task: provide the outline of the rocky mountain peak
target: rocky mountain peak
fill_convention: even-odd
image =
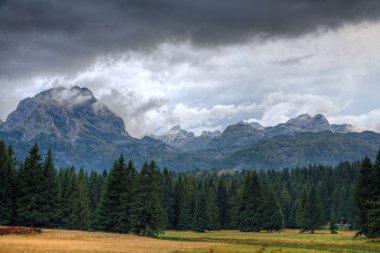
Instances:
[[[258,130],[263,130],[266,128],[259,123],[257,122],[250,122],[250,124],[249,122],[250,126]]]
[[[112,112],[104,105],[97,100],[89,89],[76,86],[70,88],[58,87],[47,90],[40,93],[31,98],[26,98],[19,103],[16,109],[8,116],[6,121],[3,125],[3,130],[8,131],[18,131],[22,133],[24,139],[29,140],[41,134],[50,136],[65,137],[73,141],[82,133],[90,134],[109,133],[126,135],[124,121]]]
[[[167,132],[161,135],[156,137],[159,140],[169,145],[175,146],[175,143],[185,140],[189,138],[193,138],[195,137],[194,133],[187,131],[183,129],[178,125],[175,125]]]
[[[287,123],[290,124],[294,125],[300,128],[305,131],[316,132],[328,131],[332,131],[331,127],[327,119],[321,114],[316,114],[316,115],[312,117],[308,114],[303,114],[295,118],[288,120]]]
[[[181,125],[176,124],[178,125],[173,126],[169,131],[168,133],[177,133],[181,131],[182,130],[180,126]]]
[[[308,114],[303,114],[301,115],[300,115],[295,118],[289,119],[286,123],[292,124],[297,126],[301,126],[304,125],[304,124],[312,119],[310,115]]]
[[[213,138],[220,137],[222,134],[222,132],[218,130],[216,131],[203,131],[201,134],[201,136],[205,137],[209,137]]]
[[[251,124],[243,121],[241,121],[236,124],[232,125],[229,125],[223,132],[222,136],[234,135],[232,136],[234,136],[238,134],[249,135],[262,135],[260,131],[252,126]]]

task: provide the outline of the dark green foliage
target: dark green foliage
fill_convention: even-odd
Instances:
[[[164,168],[162,175],[163,177],[163,181],[162,185],[163,189],[162,188],[163,194],[163,201],[165,217],[165,224],[167,224],[166,228],[169,229],[174,229],[175,218],[174,201],[174,197],[173,186],[172,177],[167,168]]]
[[[204,232],[207,228],[207,224],[208,220],[207,219],[207,215],[205,211],[206,207],[206,200],[204,191],[202,189],[198,189],[196,196],[194,213],[193,222],[192,226],[193,226],[192,230],[196,232]]]
[[[228,194],[225,182],[223,178],[222,177],[218,185],[217,192],[217,199],[219,214],[219,220],[220,228],[225,229],[229,228],[230,222],[230,216],[228,212],[229,208],[230,209],[228,201]]]
[[[285,169],[280,171],[271,170],[263,171],[230,171],[213,169],[206,171],[200,170],[184,173],[173,173],[165,169],[161,172],[154,162],[146,163],[138,173],[130,160],[126,166],[123,156],[118,159],[110,171],[100,174],[93,172],[88,175],[82,170],[76,171],[75,167],[61,169],[58,173],[55,168],[52,151],[48,152],[42,165],[37,145],[33,146],[28,156],[23,163],[18,163],[13,156],[13,150],[0,141],[0,216],[2,224],[9,225],[13,224],[30,226],[57,227],[72,229],[91,229],[115,232],[132,233],[147,236],[156,236],[166,229],[194,230],[200,232],[207,230],[226,229],[239,229],[243,231],[280,230],[284,227],[298,227],[305,231],[314,231],[327,222],[335,215],[349,223],[353,221],[353,217],[359,218],[357,224],[368,237],[379,237],[380,177],[380,154],[374,166],[367,157],[360,163],[342,163],[335,168],[314,165],[306,168]],[[354,191],[355,209],[351,200]]]
[[[240,219],[240,212],[241,194],[237,186],[237,183],[235,178],[231,179],[231,184],[229,192],[228,205],[230,207],[228,211],[228,215],[230,218],[229,228],[237,228],[239,227]]]
[[[220,229],[219,210],[217,199],[216,192],[213,181],[211,180],[207,188],[208,188],[206,195],[206,206],[207,224],[207,230],[218,230]]]
[[[184,185],[182,191],[179,204],[179,213],[178,224],[177,228],[181,230],[189,230],[192,228],[193,214],[195,202],[194,194],[195,190],[195,185],[194,178],[191,176],[187,176],[185,179]]]
[[[278,201],[275,197],[273,191],[269,189],[265,196],[263,200],[263,205],[262,218],[261,216],[262,222],[262,228],[270,232],[275,231],[280,231],[284,226],[284,218],[281,207],[280,206]]]
[[[336,224],[337,224],[336,215],[335,217],[335,212],[333,211],[331,215],[331,218],[329,224],[329,228],[331,232],[331,234],[337,234],[337,230],[338,228]]]
[[[92,171],[89,178],[89,186],[90,204],[90,208],[92,215],[93,213],[93,218],[95,217],[94,215],[100,199],[103,183],[104,180],[103,179],[102,175],[99,175],[96,171]]]
[[[312,233],[316,230],[321,228],[324,224],[323,213],[321,202],[318,194],[315,188],[316,187],[311,187],[311,188],[307,193],[306,200],[301,207],[304,211],[300,213],[303,215],[303,225],[301,226],[302,232],[309,231]]]
[[[354,201],[356,209],[356,216],[360,229],[357,235],[365,235],[372,238],[380,237],[380,149],[379,151],[376,160],[375,164],[373,165],[368,157],[365,157],[362,162],[362,165],[359,177],[357,181],[354,198]]]
[[[165,216],[163,202],[163,197],[161,185],[161,174],[155,162],[153,161],[148,165],[146,162],[138,175],[135,194],[136,197],[132,209],[131,223],[132,227],[132,231],[138,235],[154,237],[160,234],[165,227]]]
[[[41,212],[43,215],[41,218],[41,222],[43,226],[48,227],[56,227],[59,223],[60,194],[59,181],[56,169],[55,169],[52,151],[50,148],[47,153],[45,161],[43,165],[43,174],[41,186],[41,196],[42,194],[41,203]]]
[[[89,230],[91,223],[91,215],[89,203],[89,193],[84,171],[81,169],[77,177],[71,170],[72,175],[69,183],[70,193],[68,203],[68,207],[67,205],[69,215],[67,221],[67,227],[71,229],[76,229]]]
[[[369,219],[368,226],[368,237],[372,238],[376,238],[380,237],[380,200],[378,200],[370,202],[370,208],[368,211],[368,221]]]
[[[296,204],[296,224],[299,228],[303,228],[304,227],[305,219],[305,210],[307,203],[308,200],[307,199],[308,195],[307,190],[305,190],[298,196]]]
[[[90,204],[88,187],[86,177],[84,172],[83,169],[81,169],[78,176],[77,183],[79,198],[79,214],[78,216],[80,220],[77,224],[78,229],[87,230],[90,228],[91,222],[91,217]]]
[[[16,188],[17,188],[16,179],[15,160],[13,154],[13,149],[10,147],[7,149],[4,142],[0,140],[0,225],[7,225],[11,224],[16,221],[16,199],[17,195]]]
[[[248,172],[245,178],[242,189],[241,194],[241,201],[239,210],[240,216],[240,220],[239,227],[240,231],[247,232],[254,231],[259,233],[262,228],[262,216],[263,208],[262,201],[263,199],[261,186],[256,172]]]
[[[108,180],[102,192],[100,203],[96,212],[95,221],[95,228],[105,231],[114,232],[128,232],[130,229],[130,225],[128,219],[130,215],[130,207],[131,203],[130,199],[133,188],[133,182],[135,175],[135,170],[132,163],[128,164],[128,171],[123,156],[121,155],[109,172]]]
[[[17,214],[19,223],[31,226],[39,226],[43,225],[44,219],[44,214],[41,209],[41,205],[43,201],[43,185],[44,181],[43,176],[43,171],[41,162],[41,158],[39,152],[39,148],[36,143],[31,149],[24,163],[20,169],[19,174],[19,196],[17,202]]]
[[[368,211],[370,207],[370,202],[373,196],[373,166],[368,156],[366,156],[362,161],[361,167],[360,174],[357,180],[354,198],[354,202],[356,209],[356,217],[357,221],[360,226],[360,230],[357,235],[367,235],[369,231],[368,230]]]

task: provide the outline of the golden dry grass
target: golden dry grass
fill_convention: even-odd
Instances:
[[[327,231],[319,231],[315,234],[300,234],[298,230],[286,230],[281,233],[244,233],[232,230],[217,231],[202,233],[196,233],[188,231],[167,231],[165,235],[160,239],[156,239],[141,237],[130,235],[95,232],[74,231],[62,230],[43,230],[43,234],[25,235],[12,235],[0,236],[0,253],[49,253],[78,252],[111,253],[134,252],[138,253],[149,252],[216,253],[229,253],[233,252],[240,253],[274,253],[278,252],[285,253],[347,253],[380,252],[380,240],[370,240],[363,238],[357,239],[353,238],[354,232],[350,231],[339,232],[339,235],[332,235]]]
[[[147,252],[179,252],[197,250],[203,249],[207,251],[213,246],[213,243],[197,242],[190,242],[172,241],[149,238],[141,237],[130,235],[93,232],[73,231],[61,230],[43,230],[42,234],[24,235],[12,235],[0,236],[0,253],[47,253],[80,252],[109,253],[117,253],[132,252],[136,253]]]

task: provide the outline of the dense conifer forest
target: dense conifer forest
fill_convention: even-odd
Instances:
[[[243,231],[279,231],[284,228],[299,228],[301,232],[313,232],[330,223],[330,229],[336,232],[335,222],[351,223],[351,228],[359,230],[359,234],[377,238],[380,234],[380,153],[373,165],[367,156],[362,161],[353,163],[343,162],[335,167],[313,165],[308,167],[278,170],[231,170],[224,169],[196,170],[184,173],[175,173],[166,168],[160,169],[154,161],[147,162],[140,168],[136,168],[132,161],[126,161],[121,154],[110,170],[99,173],[95,171],[87,172],[82,168],[56,168],[54,164],[54,155],[52,149],[42,158],[37,143],[33,146],[24,161],[17,161],[14,156],[14,150],[0,140],[0,225],[15,225],[130,233],[146,236],[156,236],[167,229],[203,232],[207,230],[236,229]]]

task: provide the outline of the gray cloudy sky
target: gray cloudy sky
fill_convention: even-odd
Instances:
[[[0,117],[3,121],[21,99],[51,87],[79,85],[90,88],[97,97],[125,119],[128,132],[137,137],[150,133],[161,133],[176,124],[193,131],[222,129],[227,125],[242,120],[255,120],[265,125],[273,125],[303,113],[322,113],[335,123],[348,122],[362,128],[380,131],[380,0],[331,0],[327,1],[301,0],[125,0],[74,0],[57,1],[49,0],[0,0],[0,112]]]

